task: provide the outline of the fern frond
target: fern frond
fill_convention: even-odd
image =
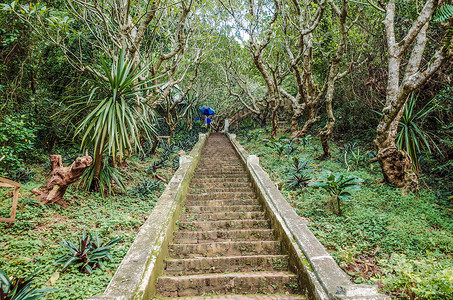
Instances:
[[[437,9],[435,17],[434,16],[434,21],[439,22],[444,22],[453,17],[453,5],[447,4],[445,4],[443,5]]]

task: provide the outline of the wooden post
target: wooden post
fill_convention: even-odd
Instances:
[[[14,188],[13,193],[13,198],[12,207],[11,211],[10,218],[0,218],[0,222],[15,222],[16,220],[16,213],[18,201],[19,194],[19,190],[21,186],[21,184],[7,179],[5,178],[0,177],[0,187]]]

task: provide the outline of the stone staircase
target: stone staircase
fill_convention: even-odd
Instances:
[[[169,256],[165,262],[164,275],[157,279],[157,296],[161,298],[169,298],[188,297],[185,299],[306,299],[302,296],[296,295],[299,289],[296,276],[288,271],[288,257],[282,253],[280,243],[275,237],[260,205],[247,174],[228,139],[224,135],[214,133],[209,137],[203,150],[202,156],[190,185],[184,208],[178,225],[179,230],[174,233],[173,243],[169,247]]]

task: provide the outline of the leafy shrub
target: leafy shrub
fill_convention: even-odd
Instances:
[[[339,155],[337,156],[337,160],[342,163],[345,163],[348,167],[348,172],[351,166],[353,170],[357,170],[361,167],[366,166],[369,162],[369,160],[376,156],[375,151],[367,151],[365,150],[354,142],[350,143],[346,143],[342,148],[341,146]]]
[[[151,195],[155,192],[161,190],[163,186],[161,182],[159,181],[152,180],[148,180],[144,179],[143,181],[139,183],[131,190],[130,194],[131,196],[145,198]]]
[[[360,190],[361,188],[359,184],[363,182],[363,180],[354,176],[345,176],[342,174],[336,174],[326,170],[327,175],[320,181],[314,181],[307,184],[310,186],[323,188],[324,190],[328,192],[331,197],[331,202],[335,212],[339,215],[342,216],[341,205],[341,201],[348,201],[352,196],[350,191],[356,190]]]
[[[12,175],[16,172],[20,172],[24,170],[24,161],[33,153],[35,134],[36,130],[33,123],[26,121],[25,117],[14,117],[8,116],[2,121],[0,121],[0,158],[4,157],[0,162],[0,174],[5,175]]]
[[[308,160],[304,159],[300,159],[294,156],[292,165],[287,171],[288,174],[287,183],[288,188],[293,190],[302,188],[306,186],[311,177],[309,173],[312,169],[312,162]]]
[[[125,185],[123,179],[124,174],[119,170],[109,164],[109,159],[107,158],[102,161],[99,177],[96,188],[100,191],[100,196],[110,195],[113,191],[113,182],[119,187],[121,191],[126,191]],[[95,165],[93,164],[86,169],[80,180],[79,186],[86,190],[89,190],[93,188],[93,183],[96,182],[94,178],[94,173]]]
[[[312,144],[311,139],[312,141],[312,136],[310,135],[306,135],[306,136],[294,139],[294,141],[300,142],[301,143],[303,148],[305,149],[306,147],[307,146]]]
[[[39,290],[35,287],[32,287],[34,277],[36,272],[27,277],[17,277],[15,276],[10,280],[6,273],[0,269],[0,300],[32,300],[40,298],[44,296],[55,289],[51,289]]]
[[[281,139],[265,139],[262,141],[266,142],[265,146],[273,149],[278,155],[279,156],[281,156],[286,152],[290,154],[296,150],[298,148],[293,144],[295,143],[288,141],[290,140],[279,138]]]
[[[110,249],[117,243],[121,241],[120,237],[115,238],[106,243],[103,243],[97,234],[92,235],[90,232],[83,231],[82,236],[79,237],[77,246],[73,243],[64,239],[59,244],[65,247],[69,250],[70,254],[65,254],[54,263],[63,265],[63,270],[65,270],[68,266],[73,265],[77,266],[80,272],[91,274],[95,268],[99,267],[104,268],[103,261],[107,259],[112,260],[110,253]]]
[[[386,267],[387,276],[379,279],[391,290],[400,290],[400,296],[404,296],[414,300],[415,297],[423,299],[453,299],[453,267],[451,264],[451,260],[439,259],[433,254],[429,254],[427,259],[410,260],[403,254],[393,254],[388,262],[383,262]]]

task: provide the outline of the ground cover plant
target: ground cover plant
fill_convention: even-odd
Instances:
[[[12,226],[6,223],[0,223],[0,269],[10,276],[15,274],[19,278],[26,278],[35,271],[32,284],[39,290],[53,288],[47,295],[43,295],[42,299],[83,299],[103,292],[119,264],[131,245],[140,227],[145,221],[155,205],[166,184],[178,166],[172,162],[178,159],[178,153],[182,148],[189,152],[197,140],[199,131],[194,131],[189,134],[183,134],[171,142],[171,152],[167,148],[167,141],[161,143],[157,148],[157,154],[148,156],[138,155],[129,159],[126,169],[122,168],[123,181],[127,190],[123,191],[118,185],[113,184],[114,193],[108,197],[95,193],[90,193],[76,185],[70,186],[65,197],[69,207],[65,208],[55,204],[47,206],[39,203],[29,191],[43,183],[48,173],[44,165],[29,166],[36,175],[21,187],[16,222]],[[8,215],[11,205],[7,189],[0,189],[0,215]],[[165,157],[165,163],[156,166],[161,156]]]
[[[322,149],[317,140],[312,140],[312,147],[304,147],[301,143],[293,155],[282,156],[271,148],[265,146],[266,129],[255,129],[254,132],[261,132],[261,137],[254,140],[248,139],[245,134],[238,133],[239,140],[251,154],[259,155],[261,163],[287,200],[304,219],[312,231],[352,279],[355,283],[368,283],[377,284],[381,290],[397,298],[424,299],[447,299],[453,297],[453,212],[444,199],[431,189],[424,187],[415,192],[402,193],[401,189],[379,183],[382,175],[378,166],[359,160],[352,155],[344,155],[345,141],[332,146],[333,160],[320,160]],[[344,178],[362,178],[364,183],[358,183],[361,189],[353,188],[345,201],[341,203],[342,217],[331,209],[331,196],[323,190],[309,187],[295,188],[286,178],[289,169],[294,169],[294,155],[303,160],[310,160],[312,182],[327,182],[326,169]],[[354,145],[355,150],[360,145]],[[361,145],[363,150],[367,145]]]

